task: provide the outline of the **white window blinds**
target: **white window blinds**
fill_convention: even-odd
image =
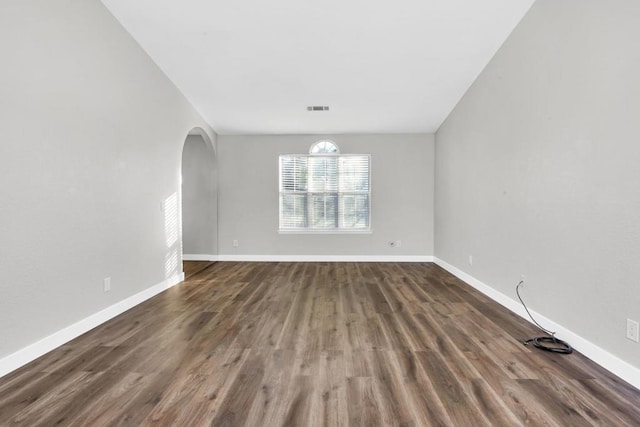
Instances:
[[[370,155],[281,155],[279,160],[280,164],[280,198],[279,227],[281,231],[306,231],[331,232],[368,231],[370,227]]]

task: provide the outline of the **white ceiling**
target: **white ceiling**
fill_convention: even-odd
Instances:
[[[535,0],[273,0],[267,1],[223,0],[101,0],[219,134],[409,133],[435,132]],[[329,105],[330,111],[308,112],[308,105]]]

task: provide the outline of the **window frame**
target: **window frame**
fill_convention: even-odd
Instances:
[[[371,209],[372,187],[371,182],[372,173],[371,154],[342,154],[338,147],[338,152],[332,153],[311,154],[311,149],[324,139],[313,144],[310,149],[308,154],[282,154],[278,156],[278,214],[278,234],[318,234],[322,235],[343,234],[372,234],[372,213]],[[367,194],[368,222],[368,228],[340,228],[336,227],[328,228],[282,228],[280,224],[283,194],[295,194],[295,191],[282,192],[282,157],[289,157],[320,158],[322,157],[338,158],[337,163],[339,165],[339,158],[352,157],[364,157],[368,159],[368,183],[366,192],[352,192],[330,191],[318,192],[306,191],[302,191],[298,193],[308,196],[317,195],[336,195],[337,205],[339,205],[340,195],[359,194]],[[339,188],[340,172],[338,173],[336,179],[338,190]],[[337,146],[333,141],[328,141]]]

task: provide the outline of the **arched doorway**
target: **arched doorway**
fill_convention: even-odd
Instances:
[[[216,261],[218,252],[217,205],[218,184],[217,179],[217,160],[214,146],[208,135],[202,129],[194,128],[186,138],[183,147],[181,169],[182,183],[181,187],[182,223],[182,245],[183,261]]]

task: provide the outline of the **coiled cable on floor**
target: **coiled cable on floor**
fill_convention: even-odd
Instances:
[[[534,337],[523,342],[524,345],[531,343],[537,348],[554,353],[565,354],[570,354],[573,352],[573,348],[566,342],[555,337],[555,332],[550,331],[541,326],[534,318],[529,311],[520,294],[519,291],[520,286],[525,282],[522,280],[516,285],[516,292],[519,299],[533,323],[540,329],[551,336]],[[546,343],[551,343],[551,345],[547,345]]]

